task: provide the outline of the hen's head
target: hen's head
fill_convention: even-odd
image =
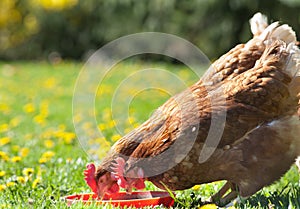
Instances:
[[[95,194],[97,194],[99,198],[103,197],[105,193],[109,193],[109,194],[118,192],[119,191],[119,187],[117,183],[117,181],[111,173],[106,170],[101,168],[102,167],[98,167],[97,172],[94,164],[89,164],[88,163],[87,168],[84,172],[85,177],[85,181]]]
[[[87,164],[87,168],[84,172],[85,177],[85,181],[95,194],[97,194],[99,198],[103,197],[105,193],[115,193],[119,191],[120,187],[126,189],[127,192],[131,192],[133,187],[139,190],[145,188],[144,177],[144,173],[141,168],[137,168],[133,169],[128,172],[126,177],[124,176],[125,168],[125,164],[126,164],[124,159],[118,156],[111,165],[112,172],[110,172],[100,166],[98,167],[97,172],[94,164]]]

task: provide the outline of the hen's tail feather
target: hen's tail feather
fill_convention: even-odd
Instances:
[[[300,50],[294,43],[290,43],[286,48],[286,50],[289,54],[289,59],[287,60],[286,69],[286,70],[292,78],[293,79],[300,76]]]
[[[261,14],[261,13],[257,12],[259,13],[257,13],[249,20],[252,34],[255,36],[259,36],[265,29],[268,25],[268,20],[266,16]]]
[[[268,40],[277,39],[281,40],[288,44],[291,43],[295,43],[296,41],[296,34],[291,27],[286,24],[280,25],[279,27],[279,22],[275,22],[269,25],[268,25],[267,21],[267,17],[263,15],[260,13],[256,13],[250,20],[251,31],[254,36],[264,41]]]

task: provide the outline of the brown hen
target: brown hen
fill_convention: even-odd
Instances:
[[[254,37],[245,44],[238,45],[214,62],[202,79],[183,92],[171,98],[164,104],[143,124],[119,140],[111,149],[107,156],[98,167],[94,175],[92,167],[86,171],[86,178],[88,183],[100,197],[106,192],[116,192],[119,185],[130,192],[132,188],[144,188],[143,180],[149,180],[161,189],[181,190],[190,188],[195,185],[220,180],[227,180],[225,186],[211,198],[215,202],[221,204],[227,203],[238,195],[245,197],[249,196],[278,179],[288,170],[300,153],[300,122],[297,114],[300,88],[299,71],[300,50],[295,46],[296,38],[294,31],[287,25],[280,25],[276,22],[268,26],[265,17],[258,13],[250,21]],[[223,196],[230,189],[231,193]]]

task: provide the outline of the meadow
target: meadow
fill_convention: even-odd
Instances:
[[[182,80],[187,86],[198,80],[196,75],[184,66],[158,63],[147,63],[130,61],[118,64],[105,78],[95,95],[95,111],[90,111],[97,118],[97,125],[103,134],[103,138],[91,138],[85,143],[79,142],[74,128],[73,121],[77,122],[83,120],[82,116],[72,114],[72,100],[77,77],[84,63],[68,62],[50,64],[49,62],[37,62],[24,62],[0,63],[0,208],[95,208],[95,205],[85,206],[79,204],[67,207],[63,197],[67,195],[90,192],[83,178],[83,171],[87,163],[92,161],[91,156],[101,159],[112,144],[122,136],[140,124],[161,104],[170,96],[170,91],[156,88],[152,88],[142,91],[135,89],[139,85],[127,85],[126,89],[117,90],[123,80],[139,70],[153,68],[165,69]],[[297,169],[294,165],[285,176],[272,185],[263,189],[255,195],[230,207],[232,208],[300,208],[300,181]],[[176,192],[177,196],[175,207],[180,208],[199,208],[201,202],[217,191],[224,182],[216,182],[211,184],[197,185],[189,190]],[[131,95],[130,104],[125,109],[128,114],[118,114],[124,111],[123,102],[112,103],[116,90],[121,98]],[[90,123],[86,122],[84,126],[87,133],[91,134],[95,131]],[[185,85],[173,85],[166,87],[178,92],[183,89]],[[150,86],[156,86],[162,83],[155,84],[155,79],[149,77]],[[214,204],[200,207],[208,209],[217,208]],[[101,144],[101,149],[89,146],[96,143]],[[147,189],[156,189],[151,183],[147,183]],[[113,208],[107,205],[102,208]],[[111,109],[112,105],[116,109]],[[146,78],[143,82],[147,82]]]

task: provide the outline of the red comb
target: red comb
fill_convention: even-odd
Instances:
[[[85,178],[84,178],[86,182],[93,192],[97,194],[97,184],[95,179],[95,175],[96,169],[94,164],[90,163],[91,164],[87,164],[86,168],[88,169],[84,170],[84,174]]]
[[[124,172],[125,160],[123,158],[119,157],[116,160],[115,158],[116,163],[112,163],[112,173],[114,178],[117,179],[117,182],[120,187],[125,188],[125,187],[127,184],[126,179],[125,181],[123,174],[124,176]]]

